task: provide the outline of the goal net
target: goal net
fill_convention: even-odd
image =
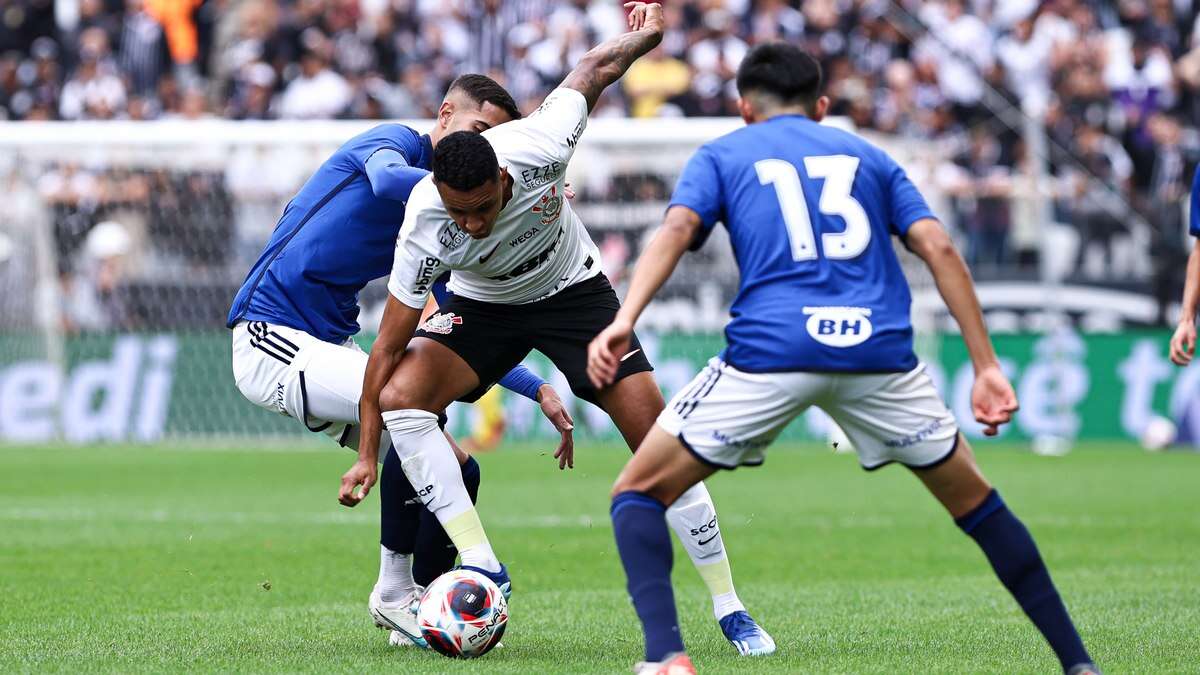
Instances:
[[[346,139],[372,126],[371,122],[213,122],[26,124],[0,126],[0,178],[7,204],[0,212],[0,440],[24,442],[64,439],[77,442],[296,437],[305,433],[301,425],[244,402],[231,380],[229,335],[222,325],[233,294],[268,237],[284,204],[321,161]],[[600,119],[592,121],[568,172],[575,204],[601,251],[603,268],[622,294],[635,259],[661,217],[681,168],[698,145],[740,126],[740,120],[652,120]],[[701,252],[687,256],[639,326],[665,392],[677,391],[720,346],[728,308],[736,290],[737,272],[726,237],[719,228]],[[554,432],[530,403],[507,395],[502,406],[510,439],[550,437]],[[937,160],[928,151],[886,138],[871,137],[904,162],[920,185]],[[362,293],[362,345],[368,346],[387,294],[379,281]],[[572,401],[582,432],[616,437],[602,412]],[[535,353],[528,364],[566,393],[566,381]],[[469,431],[477,413],[458,405],[452,416],[458,432]],[[933,315],[918,304],[914,312],[918,333],[933,335]],[[931,283],[919,266],[905,264],[918,291]],[[917,340],[923,357],[936,360],[936,340]],[[809,436],[820,429],[800,423],[792,433]]]

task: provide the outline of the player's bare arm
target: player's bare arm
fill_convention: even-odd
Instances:
[[[1179,366],[1187,366],[1194,356],[1197,336],[1196,325],[1197,304],[1200,300],[1200,240],[1196,240],[1188,260],[1182,305],[1178,324],[1170,343],[1170,359]]]
[[[369,354],[360,402],[361,438],[357,461],[343,477],[339,494],[339,503],[349,507],[355,506],[364,499],[377,480],[379,443],[382,426],[379,395],[398,365],[417,326],[421,316],[421,310],[409,307],[389,295],[376,340]],[[355,488],[360,486],[361,490],[355,495]]]
[[[585,54],[576,66],[559,86],[579,91],[585,97],[589,112],[593,109],[603,90],[618,80],[638,58],[647,53],[661,42],[664,26],[662,6],[658,3],[629,2],[624,5],[629,10],[628,23],[630,31],[595,47]]]
[[[656,232],[638,260],[626,298],[613,323],[596,337],[589,345],[587,372],[594,386],[602,388],[611,384],[620,365],[620,359],[628,350],[629,342],[635,323],[653,297],[670,276],[696,237],[701,227],[701,217],[690,208],[676,205],[669,209],[662,225]]]
[[[923,219],[913,224],[906,235],[909,248],[927,264],[932,273],[939,291],[959,326],[973,365],[976,377],[972,395],[972,407],[976,420],[985,426],[984,433],[990,436],[997,435],[999,425],[1009,422],[1018,408],[1015,392],[1001,369],[983,319],[980,303],[975,292],[972,278],[966,264],[941,224],[934,219]]]

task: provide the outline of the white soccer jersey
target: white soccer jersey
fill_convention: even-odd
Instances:
[[[600,271],[598,250],[564,195],[566,166],[587,123],[587,103],[581,92],[559,87],[529,117],[493,128],[483,133],[494,149],[501,167],[506,169],[513,180],[512,197],[501,211],[491,235],[478,241],[468,236],[449,217],[430,175],[415,185],[406,206],[406,214],[398,240],[388,289],[398,300],[411,307],[424,307],[432,283],[445,269],[454,271],[448,286],[456,294],[479,301],[509,304],[522,304],[546,298],[571,285],[595,276]]]

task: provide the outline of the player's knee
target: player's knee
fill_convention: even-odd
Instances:
[[[610,497],[614,497],[624,492],[635,492],[646,495],[655,499],[667,506],[671,505],[679,496],[678,492],[671,489],[655,476],[651,475],[638,475],[634,472],[626,470],[619,475],[612,488]]]
[[[390,381],[380,392],[379,401],[380,411],[415,409],[421,408],[411,390],[407,387]]]

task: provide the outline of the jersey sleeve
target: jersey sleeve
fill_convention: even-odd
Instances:
[[[544,153],[548,161],[569,162],[588,122],[588,109],[587,102],[583,94],[573,89],[559,87],[551,92],[536,111],[524,119],[510,124],[519,124],[538,139],[538,150]]]
[[[910,227],[919,220],[936,218],[923,196],[909,178],[904,170],[895,161],[888,158],[885,189],[888,191],[889,217],[889,228],[893,233],[902,237],[906,235]]]
[[[1198,166],[1195,173],[1193,181],[1190,200],[1189,231],[1192,236],[1200,237],[1200,166]]]
[[[443,223],[431,216],[431,208],[421,208],[413,203],[419,200],[422,185],[432,190],[431,184],[421,182],[414,191],[397,241],[392,270],[388,283],[389,292],[399,301],[409,307],[423,309],[433,286],[443,270],[444,264],[439,255],[440,248],[435,230]]]
[[[342,149],[354,169],[366,174],[368,162],[375,153],[381,150],[390,150],[399,154],[405,165],[411,166],[422,152],[420,137],[414,130],[404,125],[391,123],[377,126],[349,141]]]
[[[710,148],[704,145],[689,160],[680,176],[668,206],[683,206],[695,212],[701,219],[701,230],[691,247],[692,251],[700,248],[717,222],[723,219],[724,209],[724,193],[715,157]]]
[[[414,186],[430,172],[410,166],[402,154],[390,148],[381,148],[370,155],[365,164],[365,172],[374,194],[379,197],[403,202],[407,200]]]

